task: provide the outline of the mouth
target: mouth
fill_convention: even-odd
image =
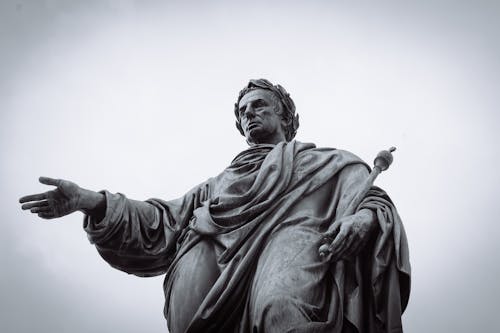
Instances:
[[[256,122],[252,122],[247,125],[247,130],[251,130],[251,129],[255,128],[255,127],[260,125],[260,123]]]

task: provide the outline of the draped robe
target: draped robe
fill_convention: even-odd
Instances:
[[[104,191],[107,204],[105,217],[99,221],[86,215],[83,226],[102,257],[113,267],[138,276],[150,276],[165,274],[165,315],[171,333],[184,332],[402,332],[401,317],[409,299],[410,271],[407,240],[401,221],[393,204],[385,192],[374,186],[357,209],[371,209],[376,215],[378,224],[365,248],[353,259],[327,263],[321,260],[318,254],[319,242],[330,224],[340,218],[369,172],[368,166],[352,153],[336,149],[317,148],[312,144],[294,141],[270,145],[255,145],[239,154],[222,173],[195,187],[179,199],[168,201],[152,199],[143,202],[129,199],[122,194],[114,194]]]

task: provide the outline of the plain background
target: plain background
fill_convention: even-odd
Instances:
[[[86,188],[124,193],[133,199],[176,198],[195,185],[221,172],[246,145],[234,126],[233,106],[238,92],[250,78],[264,77],[283,85],[294,97],[301,122],[297,140],[350,150],[370,163],[378,151],[396,145],[395,164],[376,181],[391,195],[403,219],[409,240],[413,277],[409,307],[403,317],[405,332],[498,332],[499,268],[499,149],[500,5],[494,1],[339,1],[211,2],[18,0],[0,3],[0,198],[2,202],[0,244],[1,287],[0,332],[164,332],[162,277],[142,279],[114,270],[100,258],[83,231],[81,213],[47,222],[20,210],[19,197],[49,189],[36,181],[40,175],[69,179]]]

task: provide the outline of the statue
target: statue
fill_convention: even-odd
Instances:
[[[262,79],[250,81],[240,93],[235,106],[236,125],[250,147],[237,155],[227,168],[218,175],[196,186],[182,197],[171,201],[156,199],[138,201],[104,191],[96,192],[84,189],[71,181],[41,177],[40,183],[56,186],[54,190],[21,198],[22,207],[46,220],[81,211],[85,214],[83,228],[102,257],[113,267],[138,276],[166,275],[164,284],[165,300],[164,312],[170,333],[190,332],[402,332],[401,317],[409,299],[410,273],[407,241],[401,221],[393,204],[385,192],[367,181],[370,168],[355,155],[338,149],[320,148],[293,140],[299,124],[293,101],[283,87]]]

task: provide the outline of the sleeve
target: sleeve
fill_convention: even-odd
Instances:
[[[95,244],[100,255],[113,267],[128,273],[144,277],[163,274],[167,270],[175,255],[178,237],[187,226],[194,210],[210,197],[210,182],[208,181],[195,187],[185,195],[175,200],[165,201],[158,199],[151,199],[144,201],[140,201],[129,199],[121,193],[113,194],[107,191],[102,191],[106,199],[106,208],[105,217],[99,221],[87,215],[84,218],[83,226],[91,243]]]

